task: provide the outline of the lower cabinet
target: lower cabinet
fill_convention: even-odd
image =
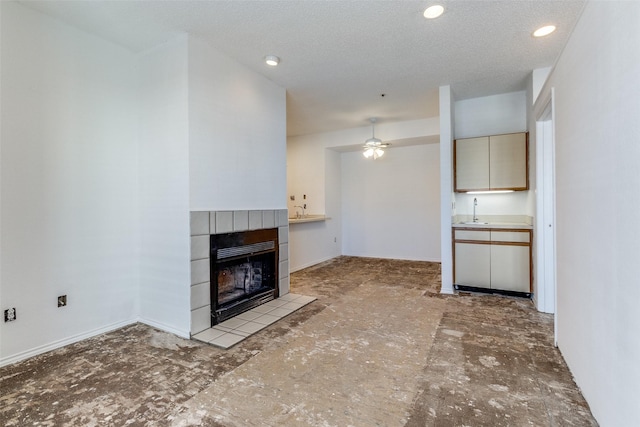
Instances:
[[[454,231],[454,284],[458,285],[526,293],[531,293],[531,248],[532,234],[531,230],[489,229],[456,229]]]
[[[491,289],[507,290],[527,293],[531,292],[530,285],[530,276],[529,247],[509,245],[491,245]]]
[[[456,283],[470,286],[491,288],[491,249],[490,245],[482,244],[460,243],[456,243],[455,248],[456,263],[455,274]]]

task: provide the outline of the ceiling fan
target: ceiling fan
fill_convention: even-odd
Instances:
[[[381,139],[375,137],[375,125],[377,118],[373,117],[369,119],[372,125],[372,137],[365,141],[364,150],[363,154],[365,158],[373,158],[374,160],[384,155],[384,149],[390,146],[392,144],[383,143]]]

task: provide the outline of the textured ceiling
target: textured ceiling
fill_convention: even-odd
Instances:
[[[349,128],[368,125],[367,117],[379,117],[381,122],[419,119],[438,115],[438,86],[450,84],[457,100],[525,89],[526,76],[534,69],[553,65],[580,15],[584,0],[544,1],[540,0],[358,1],[190,1],[95,1],[23,1],[23,4],[138,52],[148,49],[185,32],[207,40],[211,45],[287,90],[287,131],[290,136]],[[445,13],[439,19],[427,20],[421,15],[425,7],[436,2],[445,6]],[[544,24],[556,24],[558,30],[547,38],[533,39],[531,32]],[[267,53],[279,56],[282,62],[275,68],[267,67],[262,60]]]

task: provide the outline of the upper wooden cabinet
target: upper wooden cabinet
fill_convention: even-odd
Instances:
[[[504,190],[529,190],[528,169],[528,133],[524,132],[473,138],[459,139],[454,141],[454,188],[455,192]]]

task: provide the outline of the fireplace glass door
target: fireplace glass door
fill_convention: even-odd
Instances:
[[[265,254],[243,258],[225,262],[219,264],[217,274],[217,294],[218,304],[222,306],[237,300],[247,298],[265,291],[272,291],[274,287],[274,275],[273,266],[275,263],[274,256],[274,252]]]
[[[278,252],[277,229],[251,231],[211,235],[211,290],[212,326],[263,303],[278,297],[278,275],[277,266]]]

